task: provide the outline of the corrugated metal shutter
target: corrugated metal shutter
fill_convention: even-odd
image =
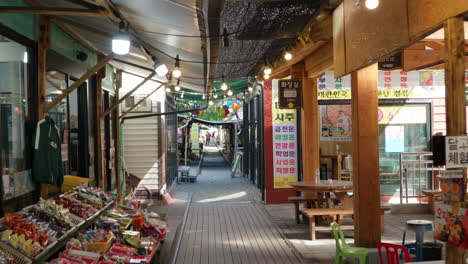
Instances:
[[[145,187],[153,192],[159,190],[159,165],[160,159],[158,134],[159,128],[159,117],[150,117],[152,118],[132,119],[125,120],[123,131],[124,143],[124,152],[125,164],[128,172],[136,176],[141,179],[139,187]]]

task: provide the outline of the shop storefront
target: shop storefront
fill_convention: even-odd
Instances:
[[[432,156],[430,146],[431,135],[440,132],[445,133],[445,92],[443,71],[415,71],[411,72],[389,71],[379,71],[379,101],[378,116],[381,195],[385,197],[395,197],[397,202],[399,197],[418,197],[421,190],[433,188],[435,183],[435,173],[431,162]],[[320,141],[321,155],[352,154],[352,120],[350,80],[349,76],[335,79],[332,72],[327,72],[318,81],[318,95],[320,107],[320,121],[321,133]],[[326,161],[322,161],[325,166],[331,167]],[[330,178],[331,170],[327,169],[328,173]]]
[[[2,173],[1,191],[2,195],[1,215],[7,211],[15,210],[19,201],[32,202],[33,198],[31,193],[34,189],[31,172],[32,165],[32,157],[30,149],[32,148],[32,135],[36,117],[35,116],[34,88],[36,87],[34,83],[34,59],[34,43],[19,35],[5,27],[0,27],[0,132],[0,166]]]

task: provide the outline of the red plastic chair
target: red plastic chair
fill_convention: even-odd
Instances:
[[[388,243],[378,243],[378,249],[380,261],[381,264],[386,264],[383,262],[382,253],[382,248],[384,248],[386,253],[387,264],[400,264],[400,255],[398,251],[399,250],[401,250],[403,254],[405,259],[405,263],[411,262],[411,259],[408,251],[407,248],[401,245],[394,244]]]

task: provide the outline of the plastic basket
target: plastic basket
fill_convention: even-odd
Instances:
[[[88,249],[100,251],[104,253],[106,253],[112,245],[114,240],[115,240],[115,236],[111,233],[110,232],[107,236],[108,239],[107,242],[100,242],[90,243],[86,243],[86,246]]]
[[[111,217],[111,218],[116,220],[120,222],[121,224],[120,231],[119,229],[120,233],[122,233],[126,230],[129,229],[130,225],[131,225],[133,220],[131,219],[125,218]]]

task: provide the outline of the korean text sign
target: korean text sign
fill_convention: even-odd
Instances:
[[[468,167],[468,136],[447,136],[445,140],[446,150],[446,168],[461,168]]]
[[[274,188],[290,188],[289,183],[297,181],[298,173],[297,154],[297,124],[296,109],[280,109],[279,105],[278,86],[278,80],[273,80],[272,85],[272,115],[273,137],[273,162],[274,184]]]

